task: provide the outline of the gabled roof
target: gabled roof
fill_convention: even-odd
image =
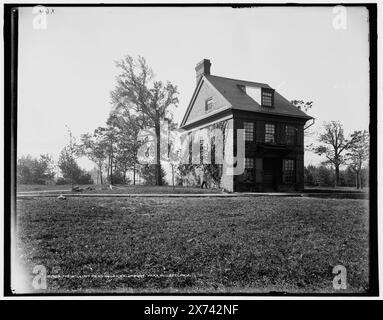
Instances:
[[[312,118],[292,104],[275,90],[274,93],[274,107],[263,107],[238,87],[241,86],[251,86],[272,89],[268,84],[246,81],[233,79],[210,75],[206,75],[207,80],[229,101],[233,109],[255,112],[290,116],[310,119]]]
[[[308,120],[313,118],[293,105],[276,91],[274,91],[274,107],[263,107],[248,95],[239,86],[246,86],[272,89],[268,84],[234,79],[211,75],[204,75],[199,81],[196,88],[197,89],[201,83],[202,79],[205,79],[213,87],[228,101],[230,109],[239,110],[262,113],[265,114],[270,114],[294,117],[306,119]],[[181,126],[184,126],[193,103],[197,90],[195,90],[192,98],[181,124]],[[209,114],[205,115],[209,117]]]

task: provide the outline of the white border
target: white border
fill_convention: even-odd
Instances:
[[[3,219],[4,215],[1,215],[0,224],[0,300],[110,300],[150,300],[154,301],[163,300],[235,300],[382,300],[383,296],[382,277],[383,279],[383,260],[382,256],[383,240],[382,236],[383,230],[383,224],[378,214],[378,237],[379,259],[379,289],[380,293],[379,297],[341,297],[325,296],[321,297],[311,296],[293,296],[285,297],[263,296],[174,296],[102,296],[37,296],[25,297],[21,296],[9,297],[4,297],[3,287],[4,257],[3,247],[4,233]],[[378,115],[377,117],[378,123],[383,123],[383,107],[382,103],[383,95],[383,90],[382,86],[383,80],[382,72],[383,66],[379,57],[383,57],[382,44],[378,41],[378,90]],[[137,2],[139,1],[105,0],[101,3],[108,4],[127,4],[131,3],[142,4],[148,3],[153,4],[161,4],[166,3],[173,4],[192,3],[192,0],[174,0],[164,1],[154,0]],[[360,3],[374,3],[370,1],[336,1],[295,0],[294,3],[315,4],[322,3],[338,5],[341,2],[345,4]],[[0,159],[0,174],[2,181],[0,188],[0,204],[3,211],[4,209],[4,201],[3,197],[4,191],[4,156],[2,152]],[[378,35],[383,35],[383,26],[382,22],[383,12],[383,4],[378,3],[377,18],[378,27],[377,30]],[[382,129],[378,127],[378,168],[383,168],[383,159],[379,151],[382,144]],[[256,1],[237,0],[235,3],[269,3],[282,4],[287,3],[290,1],[283,2],[274,0],[268,1]],[[15,4],[19,3],[28,4],[37,2],[32,0],[16,1],[12,0],[1,3],[0,13],[3,18],[3,3]],[[233,3],[233,1],[214,0],[216,1],[199,0],[198,3],[207,4],[218,4]],[[43,5],[45,2],[58,4],[62,3],[69,4],[76,4],[76,1],[61,1],[53,0],[39,2]],[[379,182],[383,181],[382,171],[378,171],[378,196],[380,188]],[[3,130],[1,130],[1,147],[4,151],[4,141]],[[382,197],[378,197],[378,212],[382,207]],[[82,0],[81,3],[92,4],[99,4],[97,2],[86,0]],[[1,55],[2,61],[4,61],[3,52],[4,38],[2,42]],[[4,124],[3,112],[1,112],[0,120]],[[4,72],[2,63],[1,65],[2,75]],[[4,102],[3,92],[1,98]],[[1,76],[1,82],[5,79]],[[3,83],[0,85],[4,88]]]

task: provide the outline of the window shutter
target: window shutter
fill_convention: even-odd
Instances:
[[[286,124],[281,124],[280,127],[280,143],[282,144],[286,144]]]
[[[276,128],[276,143],[280,144],[281,142],[282,144],[282,130],[284,126],[284,125],[280,123],[277,123],[275,124]]]
[[[295,174],[296,172],[296,179],[295,181],[297,185],[303,185],[302,176],[303,178],[304,166],[304,162],[303,155],[298,155],[296,161]]]
[[[259,143],[263,143],[264,141],[264,134],[265,136],[264,129],[264,122],[262,121],[257,121],[256,124],[256,141]]]

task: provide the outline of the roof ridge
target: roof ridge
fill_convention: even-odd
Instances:
[[[251,83],[255,84],[262,85],[270,87],[270,85],[266,83],[252,81],[246,80],[237,79],[226,77],[220,76],[209,74],[210,75],[206,75],[204,76],[220,78],[228,80],[244,82]]]

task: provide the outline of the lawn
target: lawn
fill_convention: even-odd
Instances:
[[[108,185],[80,185],[78,186],[84,189],[82,192],[87,194],[96,193],[111,194],[109,193],[118,194],[186,194],[209,193],[222,193],[222,190],[218,189],[202,189],[198,187],[189,187],[175,186],[174,188],[171,186],[158,186],[136,185],[117,185],[111,190]],[[47,191],[54,191],[67,190],[60,193],[73,193],[71,190],[71,185],[18,185],[17,191],[20,192]],[[95,190],[87,190],[86,187],[90,187]]]
[[[368,200],[257,197],[253,198],[165,198],[70,198],[63,200],[52,198],[30,198],[17,200],[17,253],[28,274],[28,285],[32,280],[32,270],[35,265],[45,265],[48,275],[48,288],[45,292],[116,292],[139,293],[148,292],[185,293],[236,293],[241,292],[340,293],[332,288],[333,267],[340,264],[347,268],[347,288],[344,292],[365,292],[368,287]]]

